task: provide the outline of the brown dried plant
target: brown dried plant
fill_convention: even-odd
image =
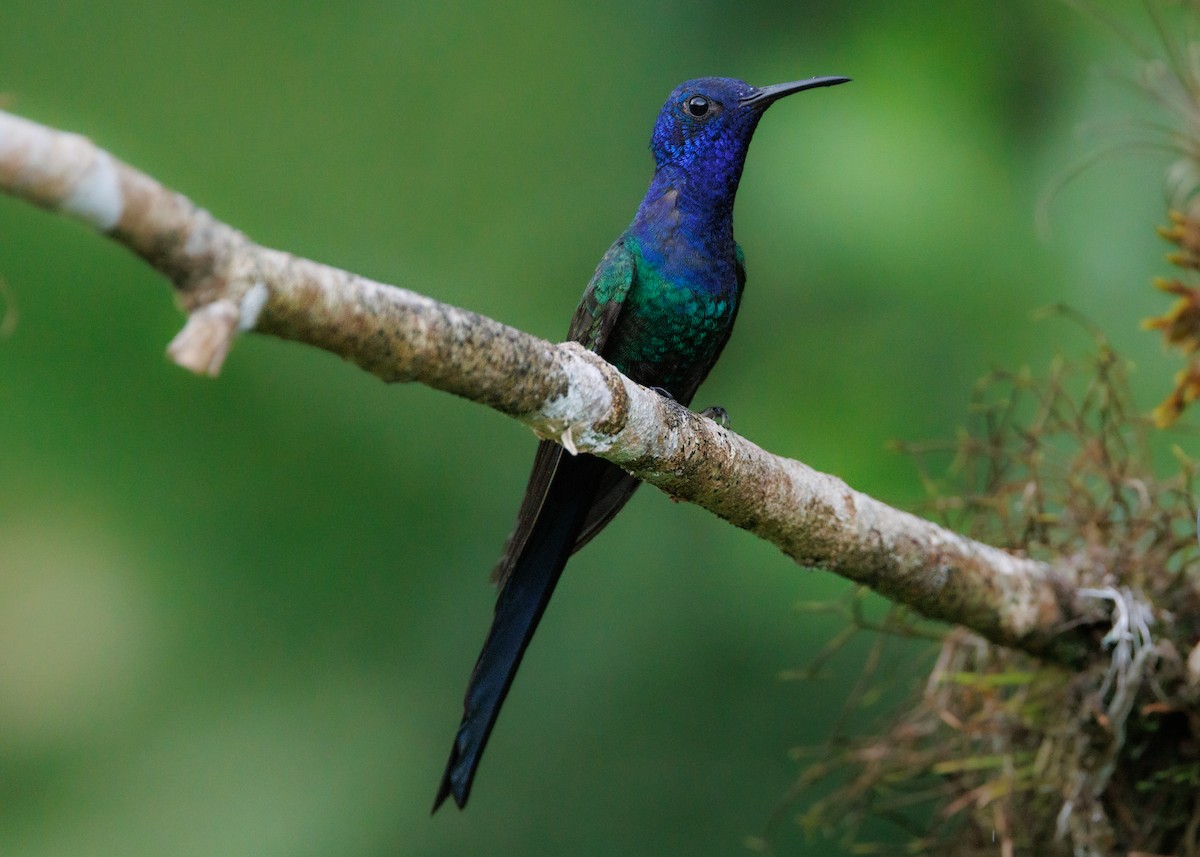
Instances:
[[[1200,603],[1193,495],[1195,464],[1176,448],[1170,478],[1153,476],[1150,422],[1132,410],[1124,366],[1102,338],[1094,334],[1094,352],[1082,363],[1056,359],[1045,374],[997,372],[978,383],[969,425],[953,443],[903,446],[915,459],[929,495],[927,512],[976,537],[1040,558],[1069,557],[1079,570],[1084,595],[1112,606],[1112,627],[1104,641],[1107,657],[1076,673],[989,643],[960,629],[940,631],[894,607],[875,625],[864,620],[861,591],[843,608],[852,621],[817,659],[819,667],[863,629],[879,630],[847,709],[860,710],[888,646],[903,646],[905,660],[921,651],[903,638],[938,636],[941,644],[920,696],[869,734],[851,738],[839,733],[805,756],[812,758],[766,836],[750,844],[770,853],[779,822],[792,815],[806,830],[841,839],[852,853],[926,855],[1200,855]],[[903,844],[895,845],[895,828],[879,841],[870,841],[881,820],[902,831]]]

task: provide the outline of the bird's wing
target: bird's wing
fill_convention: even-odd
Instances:
[[[582,548],[606,526],[631,497],[635,490],[642,484],[640,480],[614,465],[603,473],[595,498],[587,513],[581,530],[572,549],[572,554]]]
[[[470,680],[464,703],[464,712],[434,804],[434,810],[451,795],[461,808],[466,804],[482,753],[516,671],[562,571],[587,520],[590,509],[608,482],[620,482],[625,472],[601,459],[585,455],[572,457],[553,441],[540,443],[515,528],[493,575],[500,585],[494,620]],[[596,352],[602,349],[617,320],[634,278],[634,261],[620,238],[605,254],[584,295],[570,326],[570,337]]]
[[[568,339],[578,342],[594,352],[601,353],[608,338],[618,319],[635,279],[635,265],[632,253],[625,245],[625,238],[621,237],[611,245],[602,258],[580,301],[569,327]]]
[[[634,259],[621,237],[604,253],[570,323],[568,339],[578,342],[593,351],[601,352],[620,315],[624,301],[634,282],[635,270]],[[526,544],[541,511],[554,476],[565,451],[557,442],[543,441],[539,444],[516,523],[501,558],[493,570],[492,579],[503,587]],[[615,473],[607,474],[601,483],[596,502],[589,512],[574,550],[578,550],[606,524],[637,487],[637,480],[614,468]],[[614,489],[619,489],[620,499],[613,502]],[[625,478],[632,482],[631,486],[624,486]],[[598,516],[596,508],[602,505],[603,509]]]
[[[578,551],[605,527],[629,499],[641,483],[638,479],[614,467],[603,474],[596,498],[589,510],[573,550]],[[717,353],[718,357],[728,341],[744,289],[746,278],[744,254],[740,246],[735,243],[734,248],[736,281],[738,290],[734,313]],[[691,402],[691,394],[687,393],[687,403]],[[702,376],[696,383],[703,381]]]

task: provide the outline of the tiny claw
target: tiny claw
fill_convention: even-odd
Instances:
[[[723,407],[717,406],[711,406],[700,412],[702,416],[707,417],[715,422],[724,429],[728,429],[731,424],[729,413]]]
[[[647,389],[649,389],[663,397],[672,401],[676,401],[675,397],[667,390],[661,387],[652,386]]]

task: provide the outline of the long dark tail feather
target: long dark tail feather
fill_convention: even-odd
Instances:
[[[463,715],[433,807],[434,813],[451,794],[460,809],[465,807],[484,748],[525,651],[576,542],[605,470],[614,466],[588,455],[563,458],[556,472],[535,525],[498,597],[493,623],[468,685]]]

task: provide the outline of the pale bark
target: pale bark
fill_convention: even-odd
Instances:
[[[167,350],[177,363],[195,372],[216,375],[239,330],[254,330],[326,349],[387,381],[417,381],[493,407],[574,451],[601,455],[676,497],[689,500],[772,543],[801,565],[821,567],[863,584],[932,618],[961,624],[994,641],[1064,661],[1076,661],[1096,646],[1082,626],[1095,622],[1095,600],[1079,595],[1070,563],[1053,566],[1012,555],[961,536],[851,489],[841,480],[774,454],[630,381],[597,356],[572,343],[553,344],[474,313],[257,244],[150,177],[119,161],[87,140],[0,112],[0,190],[52,210],[76,216],[136,253],[171,280],[189,319]]]

